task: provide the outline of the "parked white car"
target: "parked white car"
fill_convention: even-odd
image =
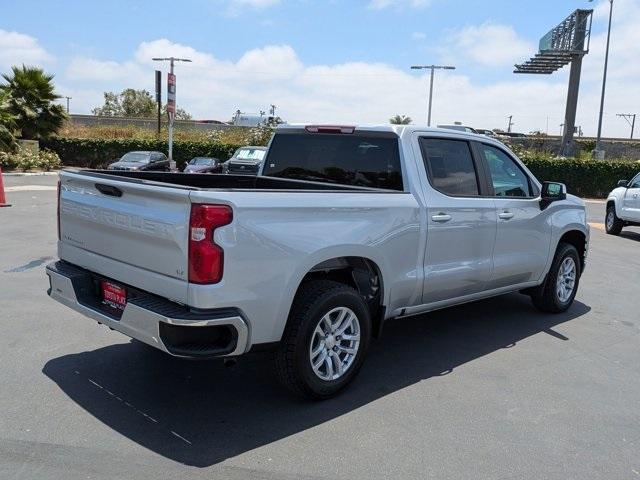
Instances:
[[[617,187],[608,195],[607,202],[605,222],[605,228],[607,233],[614,235],[618,235],[624,226],[640,226],[640,172],[630,181],[624,180],[620,180]]]

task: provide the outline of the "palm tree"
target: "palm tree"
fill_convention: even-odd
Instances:
[[[388,120],[391,124],[402,125],[407,125],[412,123],[412,119],[410,117],[402,115],[396,115]]]
[[[55,93],[53,82],[53,76],[36,67],[28,67],[24,65],[21,67],[13,66],[10,74],[1,75],[7,83],[0,85],[0,90],[9,96],[7,110],[15,119],[15,126],[21,138],[35,140],[48,138],[56,134],[62,127],[67,117],[63,107],[55,102],[61,97]]]
[[[12,114],[8,110],[8,101],[9,95],[0,89],[0,151],[8,151],[13,150],[16,146],[14,135],[15,129],[15,120]]]

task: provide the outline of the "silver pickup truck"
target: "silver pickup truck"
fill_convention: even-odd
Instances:
[[[572,304],[586,259],[589,234],[583,201],[568,194],[562,183],[540,183],[504,144],[485,136],[447,130],[390,125],[369,127],[323,126],[286,126],[276,130],[259,176],[207,175],[152,172],[62,171],[59,184],[58,261],[47,266],[51,297],[97,322],[180,358],[231,357],[262,349],[274,349],[278,376],[288,388],[307,397],[325,398],[335,394],[353,379],[362,364],[372,337],[378,337],[385,319],[405,317],[513,291],[529,294],[535,306],[546,312],[563,312]]]

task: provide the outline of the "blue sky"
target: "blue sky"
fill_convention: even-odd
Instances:
[[[553,128],[562,120],[567,73],[563,71],[550,77],[513,76],[513,62],[522,61],[535,52],[539,37],[576,8],[597,8],[593,31],[592,52],[587,56],[578,119],[589,134],[595,129],[603,34],[606,23],[606,0],[590,3],[585,0],[519,2],[503,0],[209,0],[174,2],[108,1],[4,1],[0,23],[0,69],[21,61],[40,64],[57,75],[58,89],[73,97],[72,110],[85,113],[101,103],[101,91],[128,87],[153,89],[153,64],[145,57],[156,53],[166,55],[183,52],[200,60],[178,70],[178,103],[200,118],[228,118],[236,108],[255,112],[273,102],[281,108],[280,112],[293,121],[333,121],[382,122],[395,113],[424,117],[426,80],[407,68],[414,63],[446,62],[455,64],[458,70],[438,76],[434,117],[437,122],[462,121],[484,127],[502,126],[504,116],[513,114],[521,130]],[[624,124],[615,120],[618,108],[640,108],[637,70],[624,65],[640,52],[635,26],[640,19],[640,0],[616,0],[616,58],[612,58],[613,84],[608,113],[610,135],[625,135]]]
[[[287,44],[292,46],[305,63],[341,63],[350,61],[383,62],[402,68],[413,62],[432,59],[429,45],[437,46],[449,31],[485,22],[512,25],[523,38],[536,42],[544,31],[576,8],[583,8],[589,4],[585,1],[570,1],[537,0],[530,12],[524,13],[520,2],[512,0],[489,1],[433,0],[428,7],[416,8],[404,5],[373,9],[365,0],[312,0],[282,1],[270,7],[255,8],[249,3],[233,8],[224,0],[168,1],[119,1],[97,2],[72,0],[43,2],[22,0],[3,10],[0,26],[6,30],[15,30],[36,37],[49,49],[60,53],[60,58],[67,59],[79,54],[108,58],[120,61],[127,59],[133,46],[154,38],[167,38],[213,54],[220,59],[235,59],[248,50],[270,44]],[[418,42],[412,38],[414,31],[426,36]],[[44,14],[35,16],[33,12],[44,8]]]

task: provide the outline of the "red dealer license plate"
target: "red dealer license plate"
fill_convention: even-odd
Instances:
[[[120,310],[124,310],[127,302],[126,292],[125,288],[108,281],[102,279],[101,286],[103,303],[112,307]]]

